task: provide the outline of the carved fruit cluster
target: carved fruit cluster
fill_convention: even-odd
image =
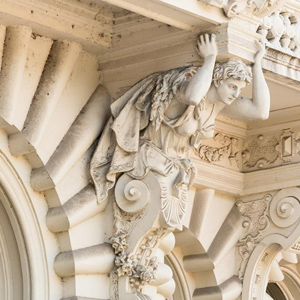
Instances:
[[[156,271],[158,267],[157,261],[157,257],[151,257],[152,251],[156,244],[158,239],[164,234],[164,230],[159,228],[149,233],[146,237],[143,242],[140,246],[137,254],[127,254],[126,251],[129,245],[127,239],[129,235],[128,233],[121,231],[114,236],[110,239],[112,246],[116,255],[115,264],[117,268],[117,272],[118,276],[128,276],[130,285],[133,289],[137,290],[141,290],[142,286],[146,284],[150,284],[154,282],[156,278]]]

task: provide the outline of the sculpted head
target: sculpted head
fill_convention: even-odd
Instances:
[[[237,59],[231,59],[224,63],[216,63],[214,70],[213,77],[213,83],[216,88],[217,92],[218,100],[225,104],[230,105],[239,95],[242,89],[251,82],[252,78],[252,71],[250,67],[244,64],[241,60]]]

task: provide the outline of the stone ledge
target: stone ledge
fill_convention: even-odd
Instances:
[[[242,173],[237,171],[229,170],[225,168],[196,160],[194,162],[198,171],[198,175],[195,184],[196,187],[201,188],[211,188],[222,193],[233,196],[243,196],[291,187],[298,186],[300,185],[300,163],[281,166],[274,168],[246,173]]]

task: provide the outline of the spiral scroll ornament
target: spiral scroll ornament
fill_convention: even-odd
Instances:
[[[115,190],[116,201],[119,207],[124,211],[130,213],[135,213],[140,211],[145,208],[149,201],[149,193],[150,195],[149,189],[146,183],[140,180],[131,180],[133,179],[124,173],[119,179],[116,185]]]
[[[270,208],[270,215],[271,219],[277,227],[285,228],[293,225],[299,220],[300,216],[300,205],[299,201],[300,197],[300,188],[291,188],[289,189],[281,190],[276,194],[271,203]]]

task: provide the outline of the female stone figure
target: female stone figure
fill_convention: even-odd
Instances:
[[[116,268],[112,273],[112,299],[155,299],[143,293],[143,286],[151,284],[155,278],[157,268],[156,259],[153,255],[153,249],[157,247],[160,241],[175,228],[181,229],[182,221],[185,213],[188,196],[188,189],[197,173],[189,157],[189,148],[200,146],[200,140],[213,137],[215,118],[220,111],[232,117],[248,119],[267,118],[269,110],[269,92],[262,73],[261,62],[264,52],[264,47],[260,42],[253,69],[253,99],[238,97],[241,91],[252,79],[252,69],[239,60],[230,60],[222,64],[216,63],[217,47],[214,35],[206,35],[199,37],[197,48],[200,55],[205,59],[201,68],[190,66],[150,75],[135,85],[111,105],[111,116],[101,136],[91,162],[91,174],[94,181],[99,202],[113,199],[114,231],[110,240],[116,256],[115,263]],[[108,195],[109,191],[113,191],[114,195]]]
[[[150,75],[135,85],[111,105],[111,116],[101,137],[91,162],[91,173],[95,184],[99,202],[106,200],[108,192],[114,185],[118,174],[125,173],[134,179],[143,179],[149,171],[153,172],[160,183],[162,189],[166,191],[166,201],[162,205],[167,224],[176,227],[180,222],[184,213],[187,189],[195,176],[195,169],[188,157],[190,147],[199,147],[200,140],[213,137],[215,118],[221,112],[231,117],[243,119],[264,119],[268,117],[270,100],[269,91],[262,72],[261,61],[264,55],[264,45],[259,43],[253,67],[253,99],[238,96],[241,91],[252,79],[251,68],[247,66],[240,60],[232,59],[224,63],[216,63],[217,47],[214,35],[205,34],[199,37],[197,47],[198,53],[205,59],[202,67],[184,67]],[[173,200],[177,203],[174,209]]]

